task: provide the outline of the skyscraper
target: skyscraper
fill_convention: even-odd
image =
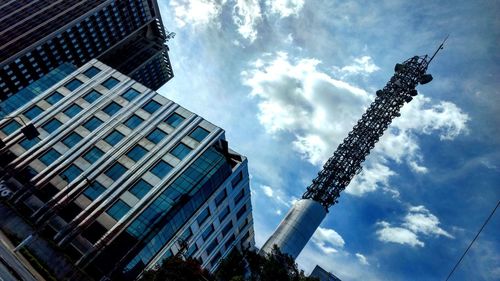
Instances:
[[[134,279],[144,269],[154,267],[167,257],[178,252],[182,241],[188,242],[185,255],[200,259],[205,269],[214,270],[220,261],[234,246],[254,247],[254,239],[247,162],[246,158],[229,149],[222,129],[98,61],[92,60],[35,97],[31,102],[12,112],[17,119],[0,120],[0,137],[7,145],[0,152],[0,172],[14,195],[11,201],[19,212],[38,225],[42,236],[49,237],[94,278],[110,277],[120,280]],[[20,131],[19,117],[31,123],[40,131],[40,136],[32,140],[26,139]]]
[[[71,63],[78,68],[93,58],[97,58],[150,88],[155,90],[172,78],[173,74],[167,52],[168,48],[165,44],[166,36],[156,1],[146,0],[18,0],[14,1],[4,1],[0,5],[0,101],[12,95],[64,63]]]

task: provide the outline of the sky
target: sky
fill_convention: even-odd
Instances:
[[[500,198],[500,94],[500,74],[498,45],[500,37],[499,1],[423,1],[251,0],[159,0],[163,21],[167,30],[177,34],[168,44],[175,77],[158,91],[164,95],[224,129],[231,147],[249,159],[256,246],[261,246],[275,229],[294,201],[300,198],[308,185],[374,99],[376,90],[382,88],[393,74],[394,65],[416,55],[432,54],[449,33],[449,40],[428,69],[435,79],[429,84],[418,86],[419,95],[403,107],[400,117],[394,120],[363,165],[363,172],[356,176],[331,210],[296,261],[307,274],[318,264],[344,280],[444,280]],[[500,280],[500,215],[498,211],[485,228],[450,280]]]

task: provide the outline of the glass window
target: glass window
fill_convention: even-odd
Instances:
[[[147,135],[146,139],[147,139],[152,142],[152,143],[157,144],[168,135],[163,131],[161,129],[155,128],[151,133]]]
[[[166,123],[175,128],[182,122],[185,118],[176,113],[174,113],[164,121],[166,122]]]
[[[229,215],[230,211],[229,207],[227,205],[226,207],[219,215],[219,221],[221,222]]]
[[[92,90],[84,96],[83,95],[83,99],[87,101],[88,103],[92,103],[102,96],[100,93],[95,90]]]
[[[187,242],[191,237],[192,237],[193,233],[190,227],[188,227],[183,233],[180,237],[180,239],[182,239]]]
[[[235,237],[233,233],[230,238],[227,238],[229,239],[225,242],[224,246],[225,245],[226,250],[228,249],[235,240]]]
[[[206,251],[207,256],[210,256],[213,250],[217,247],[218,243],[218,241],[216,237],[211,243],[207,246]]]
[[[125,166],[118,162],[117,162],[111,166],[108,170],[103,173],[115,181],[125,174],[127,170]]]
[[[227,193],[225,189],[217,195],[215,199],[215,203],[217,207],[222,203],[227,196]]]
[[[47,103],[51,104],[52,105],[63,99],[65,97],[57,91],[53,93],[45,99]]]
[[[124,93],[122,95],[123,98],[129,101],[131,101],[137,97],[140,93],[137,91],[131,88]]]
[[[246,205],[243,205],[237,213],[236,215],[238,220],[239,219],[241,218],[241,217],[246,211],[247,210]]]
[[[64,110],[64,114],[71,118],[77,115],[82,109],[81,107],[76,104],[74,104]]]
[[[84,154],[83,154],[82,158],[83,158],[88,162],[91,164],[95,163],[104,153],[102,150],[94,146]]]
[[[152,100],[142,107],[143,111],[144,110],[151,114],[152,114],[161,107],[161,104],[153,100]]]
[[[42,127],[46,132],[50,134],[51,133],[58,129],[62,124],[59,120],[55,119],[52,119],[42,126]]]
[[[51,147],[48,151],[41,156],[40,155],[39,160],[47,166],[51,165],[51,164],[61,156],[61,154],[54,149],[52,148]]]
[[[239,183],[240,183],[243,178],[243,176],[242,171],[240,171],[235,178],[232,179],[231,182],[233,188],[237,186],[238,184]]]
[[[94,200],[106,190],[106,189],[103,185],[96,181],[95,181],[85,189],[83,193],[85,196],[91,200]]]
[[[9,135],[16,131],[17,129],[21,128],[21,124],[20,124],[16,121],[15,120],[11,120],[5,125],[1,129],[4,134]]]
[[[119,82],[120,81],[113,77],[111,77],[109,78],[101,84],[105,87],[105,88],[110,89],[117,85]]]
[[[91,132],[95,130],[97,128],[102,124],[103,124],[103,121],[98,118],[94,116],[95,117],[92,117],[83,124],[82,126]]]
[[[112,116],[122,108],[120,105],[115,102],[112,102],[104,108],[101,110],[107,114],[107,115]]]
[[[171,165],[162,160],[160,160],[150,171],[159,178],[161,179],[165,177],[173,168]]]
[[[186,252],[186,256],[189,257],[191,257],[198,249],[197,245],[195,244],[193,244]]]
[[[189,153],[192,149],[184,144],[182,143],[180,143],[174,147],[170,152],[170,153],[176,157],[181,160],[184,159],[185,156],[189,154]]]
[[[108,135],[108,136],[104,138],[105,141],[112,146],[113,146],[120,142],[125,136],[119,132],[115,130],[113,132]]]
[[[20,143],[19,141],[19,145],[25,149],[26,150],[28,150],[35,145],[40,141],[40,138],[37,137],[31,140],[24,138]]]
[[[229,233],[233,226],[232,221],[229,221],[224,227],[221,232],[223,236],[225,236]]]
[[[205,242],[211,235],[214,231],[215,230],[213,225],[211,224],[203,231],[202,236],[202,237]]]
[[[152,188],[153,186],[145,181],[141,179],[135,183],[129,190],[129,192],[133,194],[135,196],[140,199],[146,195]]]
[[[201,142],[209,133],[208,131],[200,127],[198,127],[190,133],[189,136],[195,140],[199,142]]]
[[[206,220],[210,215],[210,209],[208,207],[204,210],[203,210],[197,218],[197,222],[200,227]]]
[[[219,262],[219,260],[221,257],[222,256],[220,252],[218,252],[218,253],[214,255],[214,256],[210,262],[210,266],[213,267]]]
[[[92,66],[90,68],[83,72],[83,74],[89,78],[92,78],[93,77],[100,72],[100,69],[96,67]]]
[[[23,115],[30,119],[34,119],[35,118],[44,111],[39,107],[35,105],[23,113]]]
[[[135,114],[131,116],[124,124],[128,127],[133,130],[134,129],[141,124],[144,120]]]
[[[75,132],[70,133],[67,137],[62,140],[62,144],[63,143],[69,148],[71,148],[83,139],[84,138],[77,133]]]
[[[71,164],[67,169],[60,174],[61,177],[69,183],[71,182],[79,176],[82,172],[83,171],[74,164]]]
[[[140,145],[136,145],[126,154],[128,157],[136,162],[138,162],[142,157],[148,153],[148,150],[147,150],[143,147]]]
[[[118,201],[113,204],[106,212],[113,218],[117,221],[119,221],[131,208],[130,206],[120,199],[118,199]]]
[[[68,90],[73,91],[81,85],[84,83],[79,80],[75,78],[75,79],[72,80],[65,85],[65,86]]]
[[[244,196],[245,195],[245,191],[243,188],[237,195],[235,199],[234,200],[234,204],[237,205],[241,200]]]

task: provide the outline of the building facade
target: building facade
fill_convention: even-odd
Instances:
[[[95,57],[154,90],[158,88],[172,78],[173,74],[167,52],[168,48],[165,44],[166,36],[156,0],[11,0],[0,3],[0,99],[2,100],[22,89],[64,63],[70,63],[79,67]]]
[[[321,281],[342,281],[338,277],[331,273],[327,271],[318,265],[316,265],[309,277],[315,277],[319,279]]]
[[[107,277],[119,280],[133,280],[145,269],[154,268],[164,259],[185,249],[184,255],[200,259],[204,268],[214,271],[220,261],[234,246],[254,248],[254,238],[247,159],[228,148],[223,130],[114,69],[96,60],[92,60],[35,97],[31,102],[12,112],[7,119],[0,120],[0,137],[6,146],[1,150],[0,165],[5,182],[14,193],[11,202],[20,213],[39,226],[40,234],[53,240],[82,268],[97,280]],[[41,134],[36,138],[28,141],[21,132],[24,123],[33,124]]]

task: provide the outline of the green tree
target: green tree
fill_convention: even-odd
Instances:
[[[165,260],[158,269],[146,271],[143,275],[140,280],[143,281],[213,281],[214,279],[212,275],[206,270],[201,268],[200,262],[195,259],[189,258],[185,260],[178,256],[174,256]]]

